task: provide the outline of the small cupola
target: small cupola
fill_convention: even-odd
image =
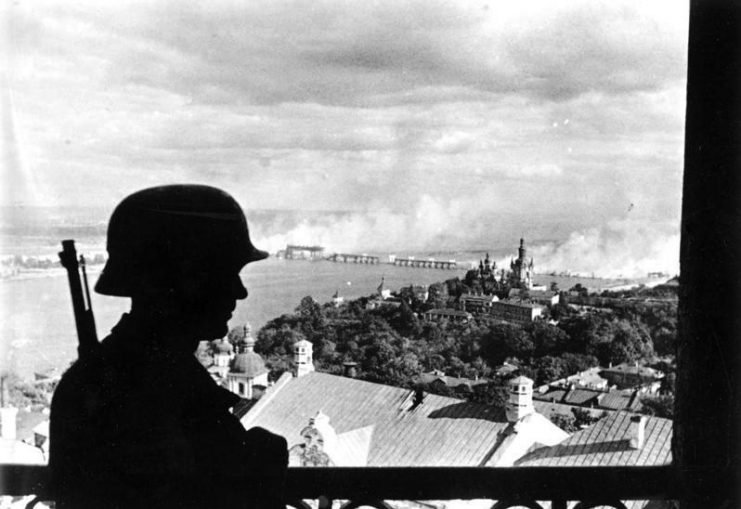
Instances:
[[[294,362],[296,365],[297,371],[296,375],[299,377],[314,371],[313,358],[313,344],[306,339],[302,339],[294,344]]]
[[[508,421],[514,423],[526,416],[534,413],[533,398],[533,380],[523,376],[519,376],[510,380],[508,384],[509,394],[508,401],[506,407],[506,414]]]

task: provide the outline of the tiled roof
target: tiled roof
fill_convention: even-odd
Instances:
[[[561,402],[563,399],[567,391],[563,389],[554,389],[556,390],[551,390],[545,393],[541,393],[537,391],[534,391],[533,396],[534,399],[542,401],[557,402]]]
[[[568,392],[563,402],[568,404],[577,405],[590,405],[593,401],[596,405],[598,396],[605,393],[586,389],[575,389]]]
[[[620,391],[612,391],[604,394],[599,403],[599,406],[603,408],[615,410],[627,410],[632,408],[636,405],[631,406],[632,398],[632,392]]]
[[[435,315],[442,316],[451,316],[468,317],[469,313],[465,311],[450,309],[444,308],[446,309],[431,309],[425,312],[425,314]]]
[[[581,407],[559,403],[551,403],[539,401],[534,401],[534,409],[542,415],[550,419],[553,419],[554,415],[573,416],[573,409],[581,409],[587,412],[594,418],[600,418],[607,414],[613,413],[613,411],[596,408],[586,407]]]
[[[296,378],[279,380],[247,414],[242,420],[244,427],[260,426],[287,438],[289,446],[301,443],[300,431],[318,411],[327,415],[338,436],[364,428],[372,427],[366,466],[480,466],[490,462],[504,438],[503,432],[509,427],[503,412],[489,406],[426,393],[422,404],[414,405],[414,391],[321,373],[315,372]]]
[[[511,300],[502,300],[492,303],[493,306],[498,307],[514,307],[536,309],[543,309],[542,305],[527,302]]]
[[[509,290],[508,296],[509,298],[518,297],[524,294],[528,295],[531,298],[547,298],[549,299],[557,295],[557,292],[549,290],[536,290],[532,289],[525,292],[518,288],[514,288]]]
[[[460,297],[461,300],[470,301],[480,301],[489,303],[495,300],[497,298],[493,295],[489,295],[469,294],[462,294]]]
[[[240,398],[240,400],[236,403],[232,409],[232,412],[236,417],[241,419],[258,401],[258,398],[250,399]],[[260,387],[256,387],[252,390],[262,395],[263,391]]]
[[[550,466],[554,467],[589,466],[649,466],[670,464],[672,459],[671,452],[672,420],[656,417],[646,417],[644,445],[639,449],[632,449],[629,444],[629,429],[631,413],[620,412],[609,415],[588,428],[575,433],[558,445],[537,450],[524,456],[515,463],[516,466]]]
[[[603,369],[602,372],[603,376],[612,374],[619,375],[626,374],[637,375],[649,378],[659,378],[663,375],[658,371],[652,368],[644,366],[637,366],[624,363],[612,367]]]
[[[421,383],[430,384],[438,381],[449,387],[454,388],[461,385],[465,385],[471,387],[478,385],[486,384],[491,381],[487,379],[480,379],[476,380],[472,379],[449,376],[442,374],[438,374],[434,372],[422,373],[419,377]]]

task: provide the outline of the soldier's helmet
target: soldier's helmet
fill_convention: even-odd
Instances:
[[[128,196],[114,210],[109,223],[107,235],[108,260],[95,287],[96,292],[107,295],[130,297],[145,289],[165,289],[172,286],[174,279],[182,276],[182,266],[206,272],[231,264],[244,264],[266,258],[269,254],[256,248],[250,240],[246,219],[242,209],[233,197],[220,189],[203,185],[169,185],[144,189]]]

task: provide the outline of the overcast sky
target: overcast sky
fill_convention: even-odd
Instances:
[[[4,204],[91,205],[111,206],[131,191],[153,184],[194,181],[225,187],[249,208],[344,210],[433,217],[495,217],[519,212],[571,231],[629,220],[676,224],[679,216],[683,140],[688,2],[684,1],[435,1],[240,1],[55,2],[15,0],[6,3],[8,72],[2,75]]]

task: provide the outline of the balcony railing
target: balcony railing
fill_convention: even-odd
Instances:
[[[566,467],[468,468],[423,467],[403,468],[289,468],[285,495],[289,505],[302,509],[309,507],[305,500],[318,500],[320,509],[329,507],[333,500],[344,500],[343,509],[353,509],[360,506],[389,507],[385,501],[402,500],[426,501],[486,499],[496,500],[492,509],[512,507],[543,508],[546,501],[553,509],[605,507],[625,508],[624,500],[675,500],[680,498],[680,483],[676,470],[669,466],[655,467]],[[47,468],[42,466],[2,465],[0,469],[0,494],[16,496],[37,495],[35,500],[54,500],[47,486]]]

